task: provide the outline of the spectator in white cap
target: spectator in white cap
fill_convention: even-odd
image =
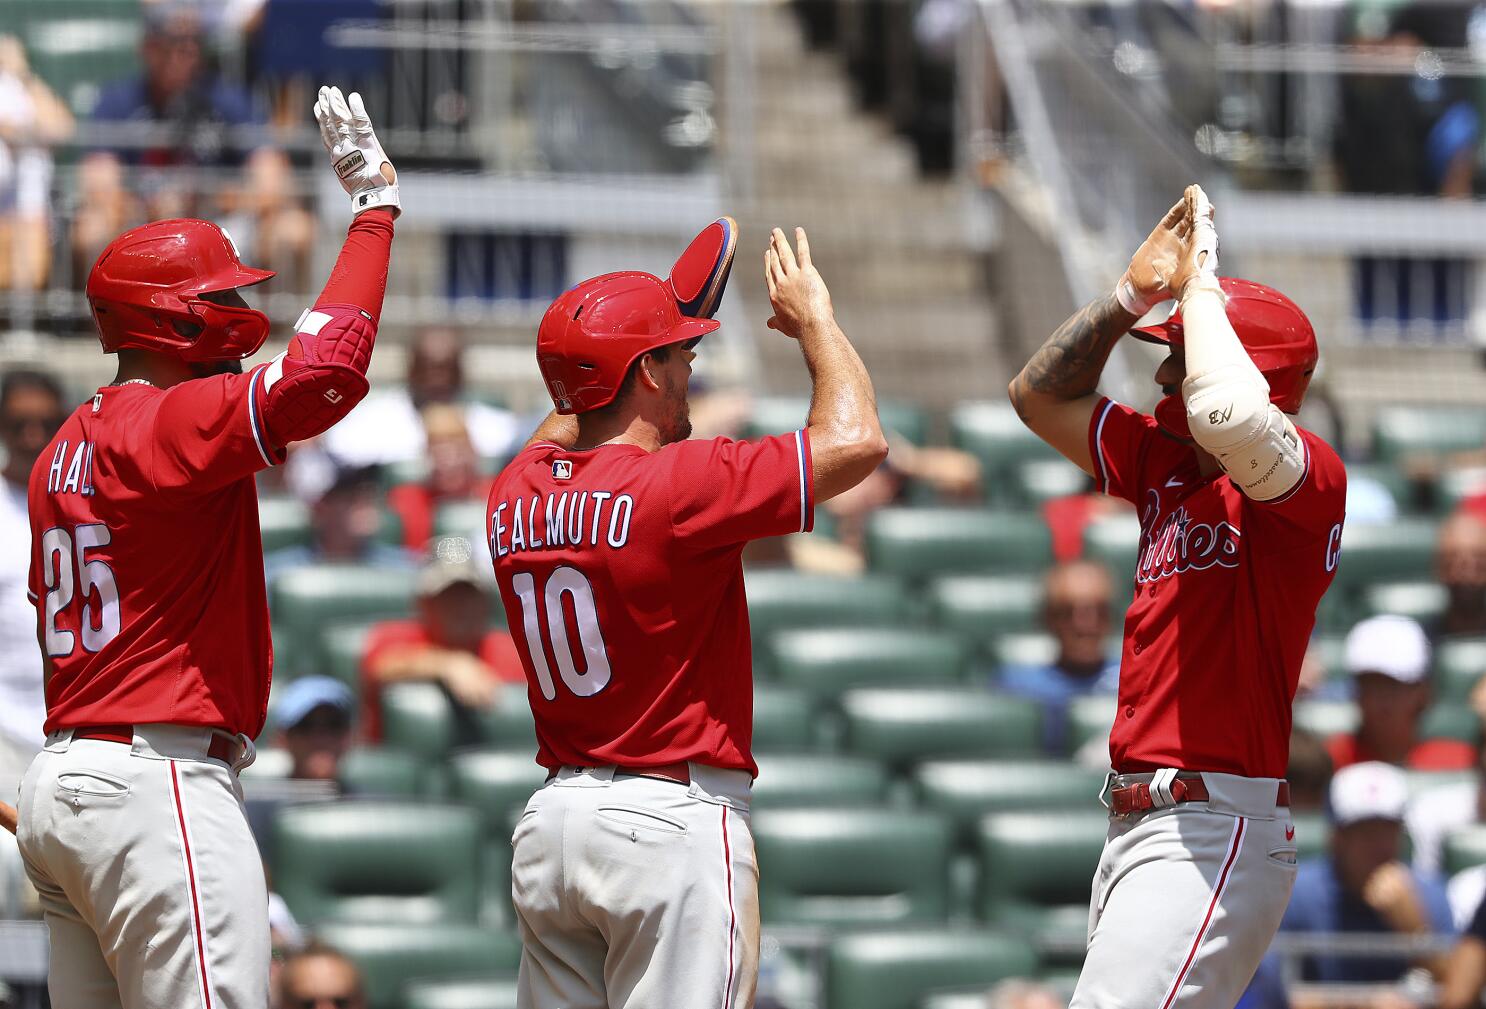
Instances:
[[[326,676],[307,676],[291,682],[276,699],[272,709],[272,717],[279,733],[278,744],[290,754],[292,761],[290,777],[295,779],[337,781],[340,763],[351,744],[355,699],[350,689],[340,681]]]
[[[503,684],[525,684],[525,673],[510,634],[494,625],[496,606],[491,582],[481,573],[471,541],[458,537],[437,539],[417,577],[415,620],[387,621],[373,626],[367,637],[362,656],[362,713],[365,738],[374,742],[381,740],[380,691],[389,684],[412,681],[434,682],[445,688],[462,726],[471,712],[492,707]]]
[[[1328,819],[1332,827],[1329,855],[1302,863],[1281,928],[1282,933],[1364,933],[1417,936],[1455,933],[1443,885],[1433,877],[1417,874],[1402,862],[1404,812],[1408,797],[1407,777],[1399,768],[1383,762],[1367,761],[1343,768],[1334,775],[1328,794]],[[1409,958],[1380,955],[1307,954],[1300,963],[1303,980],[1330,984],[1398,981],[1412,966],[1422,966],[1438,974],[1444,958],[1436,956]]]
[[[1379,761],[1415,770],[1463,770],[1475,766],[1475,747],[1456,739],[1419,739],[1420,726],[1431,699],[1430,673],[1431,659],[1429,640],[1419,623],[1405,616],[1379,615],[1358,623],[1347,636],[1345,648],[1346,667],[1354,679],[1360,719],[1356,732],[1335,735],[1327,743],[1335,769],[1366,761]]]

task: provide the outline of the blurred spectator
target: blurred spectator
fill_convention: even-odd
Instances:
[[[1409,617],[1381,614],[1358,623],[1348,635],[1345,646],[1347,667],[1355,682],[1360,721],[1356,732],[1339,734],[1327,742],[1335,769],[1365,761],[1381,761],[1418,770],[1459,770],[1474,766],[1475,748],[1459,739],[1418,739],[1420,724],[1431,700],[1429,643],[1422,627]]]
[[[1436,554],[1436,577],[1447,593],[1446,607],[1431,629],[1435,638],[1486,634],[1486,517],[1469,510],[1463,510],[1455,513],[1443,523],[1438,534]]]
[[[404,546],[408,549],[420,551],[426,548],[433,535],[436,513],[441,504],[465,501],[487,501],[494,478],[482,472],[481,461],[471,439],[465,419],[465,408],[447,403],[432,403],[422,409],[421,417],[427,444],[428,474],[422,482],[401,484],[392,488],[387,497],[388,506],[401,519]]]
[[[368,1009],[361,972],[347,956],[334,948],[318,942],[314,942],[288,958],[282,969],[281,986],[282,1009]]]
[[[1444,888],[1434,878],[1415,873],[1402,863],[1403,819],[1408,795],[1405,773],[1392,765],[1371,761],[1339,769],[1330,784],[1328,817],[1332,826],[1329,855],[1301,863],[1288,909],[1281,924],[1281,933],[1370,933],[1384,935],[1420,935],[1454,932]],[[1301,976],[1305,981],[1328,983],[1397,981],[1411,966],[1408,960],[1396,956],[1312,954],[1301,957]],[[1421,963],[1438,973],[1443,958],[1428,957]]]
[[[1052,989],[1040,982],[1020,979],[1009,979],[996,984],[987,994],[985,1009],[1066,1009],[1067,1003]]]
[[[307,676],[292,681],[275,701],[271,715],[278,732],[277,744],[289,753],[292,761],[289,778],[338,782],[340,762],[351,745],[355,699],[351,690],[338,680],[325,676]]]
[[[1474,780],[1456,781],[1429,788],[1411,801],[1407,814],[1408,833],[1412,844],[1413,866],[1420,872],[1435,875],[1444,872],[1443,849],[1446,838],[1457,829],[1486,820],[1486,750],[1478,748],[1476,754],[1476,771]]]
[[[50,196],[53,163],[49,147],[72,136],[74,120],[64,103],[30,70],[24,48],[14,36],[0,34],[0,288],[37,290],[45,285],[51,261]]]
[[[142,75],[104,87],[92,112],[92,122],[102,128],[98,144],[79,165],[79,208],[74,224],[74,255],[79,276],[84,276],[102,247],[123,229],[145,220],[182,216],[226,218],[259,265],[280,271],[296,290],[306,286],[314,220],[297,202],[291,165],[282,151],[270,145],[246,93],[220,78],[208,57],[207,41],[198,10],[190,4],[163,2],[148,8],[140,50]],[[129,179],[129,168],[149,168],[150,175]]]
[[[503,684],[524,683],[525,675],[516,646],[507,632],[492,627],[495,600],[474,559],[474,552],[469,541],[450,537],[437,541],[417,578],[416,620],[384,622],[373,627],[367,638],[362,659],[362,723],[369,741],[381,740],[380,692],[388,684],[411,681],[429,681],[441,684],[463,715],[492,706]]]
[[[269,982],[269,1009],[285,1009],[282,997],[282,981],[284,966],[288,959],[304,947],[304,938],[302,930],[280,895],[271,891],[268,896],[268,915],[271,945],[270,977]]]
[[[1319,812],[1324,808],[1333,770],[1331,758],[1324,741],[1315,733],[1297,727],[1292,729],[1286,777],[1290,787],[1292,813],[1304,813]]]
[[[997,684],[1005,692],[1037,700],[1043,707],[1044,747],[1051,753],[1065,753],[1068,725],[1068,706],[1073,699],[1091,694],[1114,694],[1118,689],[1119,657],[1111,657],[1108,646],[1113,606],[1113,585],[1106,567],[1092,561],[1074,561],[1055,566],[1045,575],[1042,617],[1044,627],[1056,640],[1058,653],[1051,665],[1009,666],[998,671]]]
[[[411,568],[415,562],[408,552],[378,541],[383,518],[378,506],[380,492],[377,467],[331,467],[326,473],[306,482],[323,484],[317,492],[310,490],[311,543],[287,547],[269,554],[265,559],[266,574],[270,583],[282,572],[298,567],[318,563],[341,563],[393,568]]]
[[[34,463],[67,416],[61,386],[48,374],[15,368],[0,378],[0,444],[6,457],[0,473],[0,799],[13,796],[23,774],[44,741],[42,726],[45,719],[42,658],[38,644],[36,610],[28,598],[30,543],[26,486]]]
[[[1057,561],[1071,561],[1083,556],[1085,552],[1085,535],[1090,525],[1100,519],[1134,511],[1128,502],[1095,491],[1094,479],[1089,477],[1085,491],[1052,499],[1043,504],[1042,513],[1051,533],[1053,554]]]
[[[414,335],[409,349],[405,390],[374,392],[323,437],[324,448],[336,460],[351,465],[389,464],[423,458],[427,445],[420,412],[434,403],[463,405],[466,429],[478,455],[487,460],[505,460],[514,450],[523,436],[514,413],[465,398],[464,335],[446,325],[421,328]]]
[[[791,563],[802,571],[839,575],[861,574],[866,568],[865,541],[868,522],[874,512],[901,502],[915,483],[942,499],[967,500],[978,496],[981,472],[978,460],[968,453],[951,448],[917,446],[890,432],[890,459],[858,485],[821,506],[834,528],[834,540],[817,535],[794,535],[783,540]]]
[[[1450,953],[1439,981],[1438,1009],[1480,1009],[1482,992],[1486,989],[1486,899],[1482,899],[1473,913],[1458,942]]]

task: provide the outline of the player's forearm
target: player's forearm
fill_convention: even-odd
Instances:
[[[856,350],[833,319],[827,318],[805,328],[798,339],[812,380],[813,392],[807,421],[816,502],[827,500],[862,482],[887,456],[888,445],[880,424],[872,381]]]
[[[384,685],[400,682],[435,680],[441,678],[446,668],[452,663],[467,658],[461,653],[456,653],[435,647],[414,646],[390,651],[379,658],[368,670],[374,679]]]
[[[1038,399],[1063,402],[1081,399],[1093,393],[1114,346],[1138,318],[1123,308],[1113,295],[1106,295],[1086,305],[1062,324],[1033,355],[1012,382],[1009,390],[1011,401],[1026,422]]]
[[[1440,980],[1439,1009],[1468,1009],[1478,1006],[1482,991],[1486,986],[1486,944],[1476,937],[1468,935],[1461,939],[1450,953]]]
[[[374,209],[358,214],[353,220],[336,263],[316,305],[351,305],[368,313],[375,325],[379,320],[384,300],[394,226],[392,211],[386,209]]]
[[[561,415],[554,410],[547,415],[527,442],[527,446],[538,443],[551,443],[570,450],[577,444],[579,429],[576,415]]]

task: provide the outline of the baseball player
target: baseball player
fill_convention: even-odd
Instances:
[[[1093,885],[1087,955],[1071,1009],[1232,1009],[1282,920],[1296,873],[1296,848],[1285,781],[1292,700],[1318,603],[1333,578],[1339,556],[1346,478],[1334,449],[1294,422],[1318,358],[1311,324],[1290,299],[1262,285],[1217,276],[1217,238],[1208,198],[1194,185],[1140,247],[1114,293],[1085,306],[1052,335],[1011,383],[1010,397],[1028,427],[1095,478],[1103,491],[1134,503],[1142,523],[1133,599],[1125,619],[1116,719],[1111,734],[1110,829]],[[1114,343],[1126,333],[1170,348],[1154,377],[1165,393],[1152,416],[1143,415],[1094,392]],[[1155,302],[1179,298],[1177,313],[1159,326],[1131,329]]]
[[[164,220],[126,231],[102,252],[85,287],[104,351],[118,354],[118,377],[72,414],[38,460],[28,488],[33,544],[29,586],[46,663],[47,741],[20,786],[18,843],[50,929],[50,1001],[67,1009],[264,1009],[270,962],[267,896],[260,858],[244,814],[237,772],[254,758],[251,741],[263,727],[272,661],[254,473],[284,460],[286,446],[324,431],[364,397],[399,201],[395,177],[358,95],[322,87],[315,110],[332,164],[353,203],[354,219],[330,280],[312,309],[302,314],[286,353],[244,374],[240,361],[261,348],[271,324],[237,292],[274,274],[244,266],[226,232],[203,220]]]
[[[766,255],[766,278],[774,313],[768,324],[799,342],[815,387],[806,427],[752,441],[689,441],[688,384],[696,342],[719,327],[706,306],[683,314],[672,285],[646,273],[612,273],[583,282],[552,303],[539,327],[537,361],[557,409],[500,475],[489,500],[488,531],[500,591],[522,656],[547,782],[528,803],[514,835],[513,896],[524,945],[517,1000],[522,1009],[684,1009],[752,1006],[758,966],[757,870],[750,831],[752,684],[749,628],[740,555],[748,540],[810,530],[815,506],[862,481],[887,456],[869,375],[835,320],[828,291],[812,263],[804,230],[797,230],[798,253],[776,228]]]

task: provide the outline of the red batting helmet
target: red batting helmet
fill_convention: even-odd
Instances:
[[[176,219],[153,222],[124,232],[104,249],[89,274],[86,291],[105,353],[131,348],[164,352],[192,362],[239,360],[257,352],[269,334],[270,322],[262,312],[247,308],[218,305],[201,299],[200,295],[254,285],[274,276],[274,272],[244,266],[230,237],[219,226],[203,220]]]
[[[618,272],[589,279],[564,293],[550,305],[540,324],[537,345],[538,366],[559,414],[584,413],[612,403],[631,365],[645,353],[664,346],[696,340],[720,327],[716,320],[683,316],[671,289],[657,277],[644,272]]]
[[[1269,384],[1271,402],[1286,413],[1294,414],[1299,410],[1318,360],[1318,346],[1312,325],[1301,309],[1283,293],[1265,285],[1236,278],[1222,277],[1219,284],[1227,297],[1227,316],[1246,351]],[[1133,329],[1131,335],[1147,342],[1178,347],[1184,346],[1184,331],[1179,309],[1158,325]],[[1179,432],[1186,437],[1185,412],[1178,397],[1166,397],[1177,401],[1166,409],[1182,419]],[[1166,422],[1175,418],[1163,415],[1164,400],[1157,410],[1157,419]]]

